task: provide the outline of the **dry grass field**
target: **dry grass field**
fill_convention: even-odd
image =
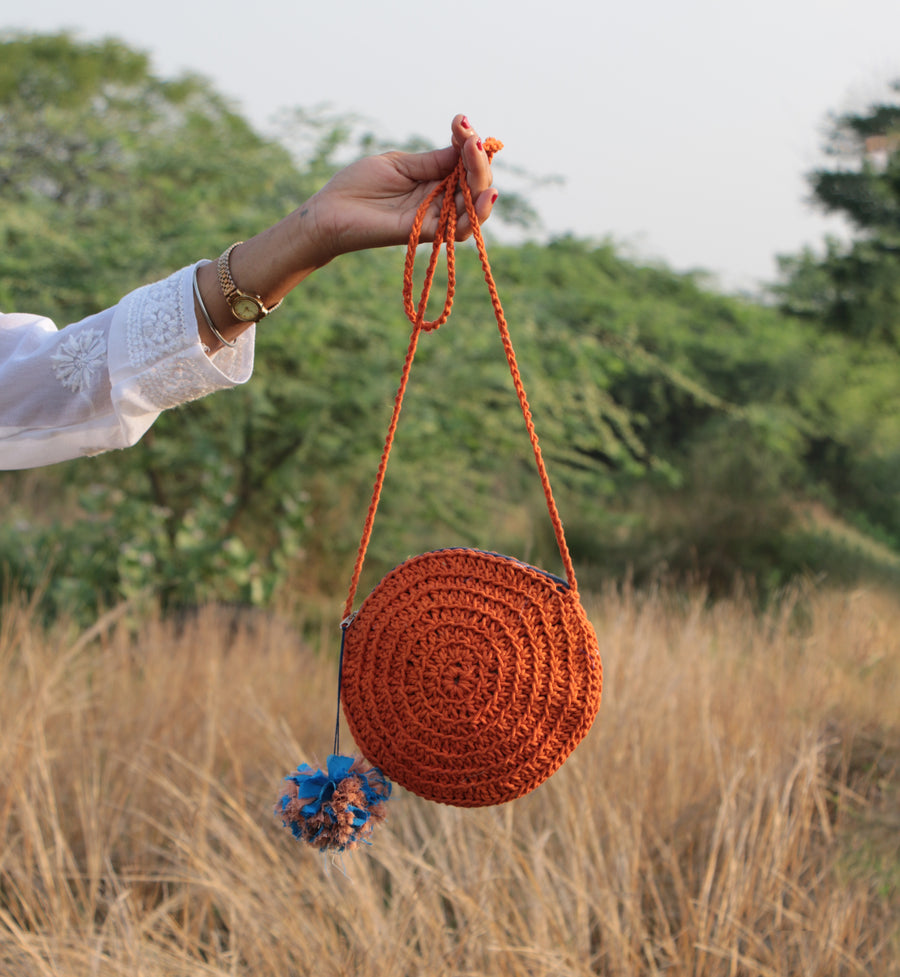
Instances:
[[[605,660],[604,700],[595,727],[562,770],[529,797],[498,808],[457,811],[396,791],[374,845],[334,860],[298,845],[271,815],[283,776],[301,761],[321,762],[329,751],[334,712],[337,633],[317,647],[282,615],[236,618],[214,607],[177,623],[113,613],[86,634],[38,628],[28,607],[9,599],[0,624],[0,973],[4,977],[250,977],[469,977],[586,977],[590,975],[821,977],[900,974],[900,600],[874,591],[838,593],[799,590],[762,616],[740,599],[715,603],[668,593],[608,592],[587,601]]]

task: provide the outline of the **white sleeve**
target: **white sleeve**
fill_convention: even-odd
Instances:
[[[84,455],[91,455],[135,444],[163,410],[247,381],[252,373],[255,337],[254,327],[243,334],[234,348],[224,348],[210,358],[199,342],[192,287],[194,265],[163,280],[137,289],[111,308],[59,330],[49,319],[23,314],[0,315],[0,470],[37,467]]]

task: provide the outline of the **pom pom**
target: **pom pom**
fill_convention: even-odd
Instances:
[[[374,827],[385,818],[385,804],[391,794],[391,784],[378,768],[366,766],[360,759],[335,754],[328,756],[327,773],[303,763],[295,773],[284,778],[291,785],[276,807],[276,813],[297,839],[305,841],[322,851],[330,850],[340,852],[354,849],[361,843],[368,843]]]

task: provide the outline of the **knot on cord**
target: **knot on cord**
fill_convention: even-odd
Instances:
[[[423,201],[417,212],[409,238],[405,263],[403,296],[406,314],[417,330],[432,331],[444,324],[450,316],[455,290],[455,245],[457,226],[457,194],[461,193],[467,215],[480,251],[484,249],[474,203],[467,180],[464,162],[461,154],[456,166]],[[418,305],[413,303],[413,273],[416,251],[420,241],[423,223],[431,206],[438,198],[442,198],[436,231]],[[435,320],[425,321],[425,314],[442,245],[446,245],[447,289],[443,310]],[[483,145],[489,160],[504,147],[496,138],[487,138]]]

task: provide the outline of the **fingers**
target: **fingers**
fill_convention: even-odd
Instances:
[[[458,114],[453,119],[451,123],[452,142],[454,147],[460,152],[464,143],[473,135],[477,135],[474,131],[467,117],[462,114]]]
[[[379,158],[389,161],[394,170],[408,180],[418,185],[423,197],[435,183],[453,171],[461,155],[478,222],[483,223],[490,215],[498,194],[492,190],[492,176],[491,163],[480,138],[465,116],[460,114],[454,118],[451,126],[452,144],[442,149],[418,154],[389,153]],[[456,240],[466,240],[473,232],[462,194],[458,193],[456,202],[458,220]],[[432,207],[435,217],[441,206],[437,200]],[[404,192],[408,192],[409,187],[404,187]]]
[[[487,188],[479,197],[474,199],[476,214],[480,224],[488,219],[498,198],[498,193],[491,188]]]
[[[417,181],[440,180],[453,170],[461,153],[463,155],[469,178],[469,184],[475,197],[491,183],[490,164],[479,137],[465,116],[461,114],[454,118],[451,125],[452,144],[441,149],[419,153],[390,152],[385,154],[404,175]]]
[[[395,169],[406,178],[417,183],[437,182],[449,174],[456,167],[459,151],[455,146],[448,146],[441,149],[419,153],[392,152],[384,154],[383,158],[390,160]]]
[[[477,134],[473,134],[463,145],[461,151],[467,174],[467,182],[474,198],[478,196],[492,184],[492,176],[491,165],[481,140]]]
[[[491,188],[487,188],[477,197],[472,196],[478,224],[482,225],[490,216],[494,205],[498,197],[498,193]],[[464,241],[472,237],[473,229],[462,196],[457,194],[457,202],[459,218],[456,229],[455,240]]]
[[[482,144],[481,138],[474,129],[466,116],[462,114],[455,116],[451,124],[452,142],[454,148],[462,154],[468,175],[468,180],[473,196],[477,196],[492,183],[492,179],[490,163]]]
[[[467,174],[467,180],[471,193],[479,223],[483,222],[489,217],[498,195],[491,189],[493,180],[491,164],[480,137],[465,115],[460,114],[454,118],[451,125],[453,147],[461,153]],[[467,216],[461,205],[457,237],[461,240],[467,238],[472,232]]]

